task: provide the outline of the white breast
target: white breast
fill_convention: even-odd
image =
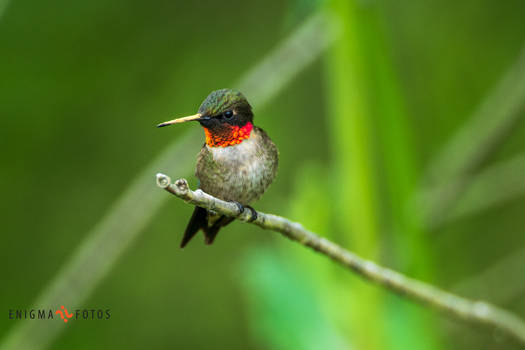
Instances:
[[[225,147],[208,147],[208,149],[217,163],[221,164],[220,175],[223,181],[220,191],[222,196],[228,198],[234,198],[238,201],[246,204],[257,198],[271,182],[272,176],[269,174],[272,170],[265,166],[265,151],[257,141],[260,136],[253,132],[251,137],[236,145]]]
[[[243,161],[252,161],[256,160],[257,147],[256,142],[257,136],[252,133],[252,136],[248,139],[238,144],[232,146],[222,147],[212,147],[206,146],[212,154],[215,161],[222,163],[234,162]]]

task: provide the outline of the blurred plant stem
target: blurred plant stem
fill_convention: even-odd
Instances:
[[[494,263],[479,273],[464,279],[452,287],[452,291],[459,294],[469,296],[469,298],[483,298],[499,305],[506,305],[513,304],[525,295],[525,279],[516,277],[523,275],[523,264],[525,260],[525,248],[520,246],[517,250],[507,255]],[[456,332],[463,330],[458,322],[444,322],[448,329],[447,335],[452,335]]]
[[[341,312],[340,300],[348,299],[348,291],[342,291],[340,279],[334,278],[335,274],[340,275],[340,269],[329,261],[318,258],[306,250],[292,247],[285,240],[278,240],[278,245],[259,246],[250,250],[238,264],[244,287],[248,290],[244,293],[250,311],[255,335],[273,349],[289,349],[306,350],[323,348],[334,349],[352,349],[337,322],[337,317]],[[309,160],[294,172],[293,192],[286,201],[285,214],[317,232],[325,232],[329,235],[334,232],[333,221],[336,214],[333,209],[333,199],[331,182],[311,180],[330,178],[329,169],[314,160]]]
[[[242,283],[247,292],[242,294],[247,303],[254,335],[266,348],[273,349],[317,350],[321,349],[346,350],[350,349],[343,336],[338,330],[331,314],[326,310],[324,300],[330,297],[330,293],[326,294],[319,294],[318,274],[312,261],[319,263],[322,260],[312,256],[311,252],[301,249],[291,249],[290,245],[283,241],[287,249],[278,250],[274,245],[258,246],[248,250],[239,266]],[[297,260],[299,251],[311,259],[302,259],[299,264]]]
[[[381,266],[370,260],[362,258],[358,255],[306,229],[299,223],[291,221],[283,217],[258,211],[255,220],[249,210],[239,210],[237,204],[219,199],[200,190],[192,191],[185,179],[180,179],[172,183],[170,178],[166,174],[158,173],[156,177],[157,181],[157,186],[185,201],[186,203],[197,206],[256,225],[264,229],[279,232],[285,237],[327,257],[367,280],[413,300],[438,309],[453,317],[475,324],[490,326],[510,336],[521,344],[525,344],[525,322],[514,314],[482,301],[473,301],[444,291],[434,286],[415,279],[410,278],[398,272]],[[380,336],[374,328],[374,337]],[[370,338],[370,331],[366,334]]]
[[[375,191],[377,187],[374,174],[373,155],[370,142],[370,112],[366,97],[366,69],[362,54],[363,24],[358,19],[359,5],[354,1],[335,1],[331,2],[331,9],[335,20],[341,23],[342,33],[327,58],[327,91],[330,113],[330,125],[333,157],[338,195],[334,203],[344,215],[336,217],[337,230],[342,237],[343,244],[351,247],[360,254],[370,259],[379,258],[378,230],[379,218]],[[384,334],[385,330],[381,328],[382,311],[384,307],[381,294],[368,286],[358,283],[343,288],[353,293],[341,312],[350,315],[350,319],[343,320],[348,328],[349,340],[357,349],[385,349]],[[376,336],[370,337],[367,330],[373,329]]]
[[[455,134],[431,163],[427,173],[425,187],[421,189],[416,201],[422,209],[427,225],[435,229],[442,223],[442,219],[463,193],[473,174],[482,167],[499,146],[503,143],[525,115],[525,60],[525,46],[515,62],[504,75],[489,95],[480,105],[476,111]]]
[[[381,8],[378,3],[336,0],[332,2],[332,10],[335,18],[343,23],[342,35],[333,47],[327,61],[328,98],[331,116],[330,120],[334,167],[336,168],[337,204],[345,215],[338,216],[338,232],[344,235],[346,244],[352,247],[360,254],[372,259],[378,259],[382,253],[378,250],[383,240],[380,233],[384,228],[395,243],[390,252],[382,252],[397,259],[397,264],[421,277],[429,278],[430,257],[422,241],[419,218],[411,212],[409,205],[413,196],[416,174],[405,113],[383,28]],[[400,319],[413,330],[411,344],[423,344],[428,348],[434,347],[431,332],[411,306],[400,310],[397,300],[386,300],[382,294],[359,283],[347,289],[356,291],[352,298],[356,301],[349,306],[354,316],[352,334],[357,348],[376,349],[405,347],[407,337],[390,326],[396,322],[388,322],[386,329],[377,328],[382,319]],[[376,203],[381,188],[386,188],[389,203]],[[368,337],[367,330],[375,328],[376,337]]]
[[[160,170],[170,173],[186,174],[191,171],[196,154],[202,141],[196,129],[182,138],[176,140],[164,150],[158,158],[146,167],[131,183],[103,218],[79,245],[77,249],[35,301],[35,308],[49,307],[54,308],[60,304],[80,306],[110,271],[112,267],[125,250],[141,232],[167,198],[152,189],[150,175]],[[334,39],[335,33],[325,31],[326,19],[323,13],[316,13],[309,18],[273,51],[254,66],[235,86],[246,94],[256,107],[260,108],[293,79],[295,75],[315,60]],[[17,349],[26,350],[47,348],[65,327],[60,322],[20,322],[8,333],[0,345],[1,349],[10,350]]]
[[[0,19],[2,18],[6,11],[9,4],[9,0],[0,0]]]
[[[259,106],[265,104],[272,98],[302,70],[308,66],[322,54],[334,41],[339,34],[338,27],[330,25],[329,19],[324,12],[317,12],[310,16],[294,33],[284,40],[282,44],[277,47],[241,78],[237,85],[245,91],[250,101],[254,100],[254,105]]]
[[[519,247],[517,250],[509,254],[487,268],[480,273],[465,279],[453,286],[453,290],[464,295],[468,295],[474,298],[485,298],[499,304],[505,304],[509,303],[525,294],[525,278],[516,278],[523,276],[523,266],[525,259],[525,247]],[[507,282],[512,280],[512,283]]]
[[[440,224],[442,225],[466,216],[472,215],[489,209],[505,202],[519,197],[525,195],[525,181],[523,181],[523,174],[525,174],[525,152],[507,160],[498,162],[471,178],[470,183],[466,185],[462,195],[457,199],[457,203],[440,219]],[[442,189],[438,188],[433,190],[427,189],[425,196],[431,200],[439,195]]]
[[[194,162],[192,153],[186,150],[197,148],[200,143],[195,132],[191,132],[171,145],[154,161],[141,172],[117,200],[107,213],[79,245],[76,251],[57,273],[55,277],[46,287],[33,304],[35,308],[49,308],[54,309],[61,305],[80,306],[95,289],[102,279],[106,276],[122,254],[131,244],[165,201],[165,199],[151,191],[151,174],[159,167],[168,172],[178,172],[189,173],[191,166]],[[4,350],[18,349],[25,350],[46,348],[65,327],[62,322],[20,322],[7,335],[0,346]]]
[[[463,216],[486,210],[503,202],[525,195],[525,183],[522,178],[525,173],[525,153],[516,156],[511,159],[494,165],[476,176],[451,215],[444,219],[445,223]],[[523,275],[523,264],[525,260],[525,248],[521,247],[515,251],[493,263],[479,274],[466,278],[454,286],[453,290],[463,294],[478,298],[482,297],[500,304],[506,304],[521,296],[525,293],[525,279],[515,277]]]

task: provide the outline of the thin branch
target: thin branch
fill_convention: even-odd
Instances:
[[[300,224],[275,215],[258,212],[257,219],[251,222],[261,228],[276,231],[288,238],[312,249],[326,256],[349,269],[367,280],[371,281],[399,294],[442,311],[447,314],[471,323],[487,325],[498,329],[525,345],[525,322],[515,315],[507,311],[482,301],[474,301],[449,293],[431,285],[408,277],[402,274],[364,259],[334,243],[306,229]],[[185,179],[179,179],[173,184],[168,176],[161,174],[157,174],[157,185],[187,202],[216,212],[223,215],[234,217],[245,222],[250,222],[252,216],[249,211],[239,212],[237,205],[216,198],[200,190],[191,191]]]

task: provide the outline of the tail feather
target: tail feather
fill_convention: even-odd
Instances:
[[[184,248],[186,245],[195,235],[200,229],[207,231],[208,227],[207,214],[207,210],[203,208],[196,206],[193,213],[191,218],[186,228],[180,247]]]
[[[206,231],[204,231],[205,239],[205,243],[209,245],[212,244],[219,230],[230,223],[235,219],[231,217],[227,217],[223,215]]]
[[[206,209],[196,206],[193,213],[191,218],[186,228],[180,247],[184,248],[191,239],[196,235],[198,231],[202,229],[205,237],[205,244],[212,244],[218,233],[221,228],[227,225],[232,222],[234,218],[223,216],[219,216],[218,220],[216,215],[212,220],[213,224],[210,226],[208,213]]]

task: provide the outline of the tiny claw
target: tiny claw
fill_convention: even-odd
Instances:
[[[236,201],[232,201],[232,203],[233,203],[237,206],[239,213],[238,211],[238,215],[242,214],[244,212],[245,208],[242,204]]]
[[[251,217],[250,218],[247,222],[251,222],[255,221],[258,217],[257,211],[252,207],[250,206],[244,206],[249,209],[250,209],[251,213]]]

